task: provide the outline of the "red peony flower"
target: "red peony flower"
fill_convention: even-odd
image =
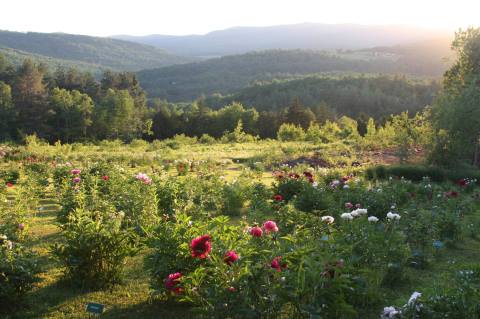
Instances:
[[[182,274],[179,272],[168,275],[165,283],[165,288],[168,290],[173,292],[177,294],[180,294],[183,290],[182,288],[178,286],[179,282],[179,280],[182,276]]]
[[[237,291],[235,287],[232,286],[227,289],[231,292],[236,292]]]
[[[274,196],[274,200],[277,202],[281,202],[283,200],[283,196],[279,194],[277,194]]]
[[[11,188],[15,185],[11,182],[7,182],[6,184],[6,188],[7,187]]]
[[[232,251],[227,251],[224,257],[224,261],[230,266],[236,261],[240,258],[239,257],[237,253],[235,251],[231,250]]]
[[[260,227],[256,226],[250,228],[249,233],[254,237],[262,237],[263,233],[263,231]]]
[[[353,204],[349,202],[347,202],[346,204],[345,202],[345,206],[348,210],[349,209],[353,208]]]
[[[457,181],[457,184],[462,187],[466,186],[468,184],[466,179],[459,179],[461,180]]]
[[[190,245],[192,258],[193,257],[197,257],[201,259],[202,259],[206,258],[211,250],[211,239],[210,235],[202,235],[204,236],[200,236],[193,239]]]
[[[107,181],[109,180],[109,176],[105,175],[103,177],[102,175],[102,180]]]
[[[287,264],[286,262],[282,262],[282,256],[278,256],[274,258],[271,263],[271,268],[273,268],[277,270],[277,272],[279,272],[283,269],[285,269],[287,268]]]
[[[290,173],[288,174],[289,178],[296,179],[300,178],[300,175],[296,173]]]
[[[458,197],[459,193],[458,195],[458,192],[454,191],[449,191],[444,193],[445,197],[450,198],[454,198]]]
[[[313,174],[311,172],[305,171],[303,174],[304,176],[310,179],[311,178],[313,178]]]
[[[271,232],[278,232],[279,229],[274,221],[266,221],[263,225],[263,227],[265,230],[267,234]]]

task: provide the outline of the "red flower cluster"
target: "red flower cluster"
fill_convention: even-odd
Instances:
[[[458,192],[454,191],[447,191],[449,192],[445,192],[444,195],[447,198],[454,198],[458,197],[459,193],[458,195]]]
[[[467,180],[463,178],[464,179],[461,179],[458,181],[457,182],[458,185],[462,187],[464,187],[468,185],[468,181]]]
[[[271,263],[271,268],[277,269],[276,270],[277,272],[281,272],[282,269],[286,269],[287,268],[287,264],[286,262],[282,262],[282,256],[278,256],[274,258]]]
[[[283,201],[283,196],[279,194],[276,194],[274,197],[274,199],[276,202],[280,202]]]
[[[285,178],[285,172],[281,171],[274,171],[273,173],[273,177],[276,179],[280,180],[284,178]]]
[[[300,178],[300,175],[296,173],[291,172],[291,173],[288,174],[288,177],[293,179],[297,179]]]
[[[193,239],[190,245],[192,258],[193,257],[197,257],[201,259],[202,259],[206,258],[211,250],[211,239],[210,235],[203,235]]]
[[[256,226],[249,228],[249,233],[254,237],[262,237],[263,233],[263,231],[260,227]]]
[[[239,257],[238,255],[235,251],[231,250],[233,251],[227,251],[224,257],[224,262],[228,264],[230,266],[236,261],[240,258]]]
[[[310,172],[306,171],[302,174],[310,181],[308,182],[313,183],[314,181],[313,174]]]
[[[182,288],[178,286],[179,282],[179,280],[182,276],[182,274],[179,272],[168,275],[165,283],[165,288],[168,290],[173,292],[177,294],[180,294],[183,290]]]

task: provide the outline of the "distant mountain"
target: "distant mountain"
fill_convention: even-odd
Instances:
[[[97,70],[106,69],[132,71],[149,68],[153,68],[192,61],[194,59],[177,56],[155,47],[121,40],[60,33],[35,33],[31,32],[25,33],[5,31],[0,31],[0,52],[7,56],[12,62],[17,63],[27,57],[52,66],[76,66],[83,70]]]
[[[173,102],[190,101],[203,94],[207,96],[216,93],[224,95],[232,94],[256,82],[284,79],[300,78],[314,74],[344,75],[365,73],[384,74],[404,74],[418,77],[437,78],[441,76],[448,66],[442,57],[451,57],[448,41],[436,41],[436,46],[429,42],[405,46],[385,47],[362,50],[341,50],[334,52],[307,50],[272,50],[229,56],[198,62],[140,71],[138,75],[141,85],[149,93],[149,97],[157,97],[166,99]]]
[[[156,46],[176,54],[200,57],[216,57],[220,56],[245,53],[250,51],[276,49],[310,49],[321,50],[344,49],[359,49],[371,47],[399,45],[421,41],[432,38],[445,37],[447,33],[442,31],[403,26],[373,26],[350,24],[330,24],[305,23],[301,24],[285,25],[263,27],[237,27],[216,31],[203,35],[174,36],[164,35],[133,36],[123,35],[113,36],[113,38],[121,39]]]

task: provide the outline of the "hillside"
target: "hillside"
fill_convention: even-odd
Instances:
[[[371,26],[351,24],[337,24],[303,23],[290,25],[281,25],[265,27],[237,27],[211,32],[204,35],[171,36],[167,35],[132,36],[124,35],[113,36],[116,38],[156,46],[176,54],[200,57],[216,57],[220,56],[245,53],[250,51],[276,49],[313,49],[317,50],[358,49],[380,46],[390,46],[406,44],[433,38],[446,36],[446,32],[403,26]]]
[[[138,73],[141,84],[147,91],[150,97],[157,97],[177,102],[193,100],[203,94],[210,95],[214,93],[231,94],[257,81],[269,81],[273,79],[282,79],[302,77],[309,74],[323,73],[344,74],[360,73],[391,74],[405,74],[422,77],[438,77],[442,75],[448,65],[439,57],[432,56],[426,53],[423,47],[415,47],[408,49],[400,46],[392,48],[381,47],[377,50],[341,51],[333,53],[323,51],[303,50],[272,50],[212,59],[204,61],[149,70],[143,70]]]
[[[158,48],[141,44],[114,39],[57,33],[35,33],[31,32],[25,33],[5,31],[0,31],[0,51],[8,57],[12,62],[17,63],[25,57],[29,57],[40,62],[47,62],[50,66],[67,65],[77,66],[81,69],[90,69],[106,68],[116,70],[134,71],[142,69],[160,67],[180,63],[189,62],[193,59],[176,56]]]
[[[436,94],[439,90],[439,83],[429,81],[414,81],[401,77],[389,77],[385,76],[373,77],[357,76],[359,77],[341,77],[337,78],[327,77],[309,77],[297,80],[279,81],[267,84],[259,84],[248,87],[236,93],[225,97],[213,96],[205,100],[206,104],[215,108],[234,102],[239,102],[248,107],[254,107],[259,111],[277,111],[291,106],[293,100],[298,98],[302,104],[311,107],[317,106],[323,102],[337,114],[346,115],[353,117],[357,117],[362,113],[379,118],[384,117],[404,111],[417,112],[427,105],[431,104]]]

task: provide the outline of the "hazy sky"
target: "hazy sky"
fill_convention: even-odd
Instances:
[[[116,0],[84,0],[80,1],[64,0],[6,0],[1,2],[0,30],[50,32],[61,32],[104,36],[118,34],[143,35],[148,34],[203,34],[213,30],[222,29],[234,26],[261,26],[307,22],[337,23],[384,24],[397,24],[414,25],[432,28],[453,29],[480,24],[480,0],[297,0]]]

